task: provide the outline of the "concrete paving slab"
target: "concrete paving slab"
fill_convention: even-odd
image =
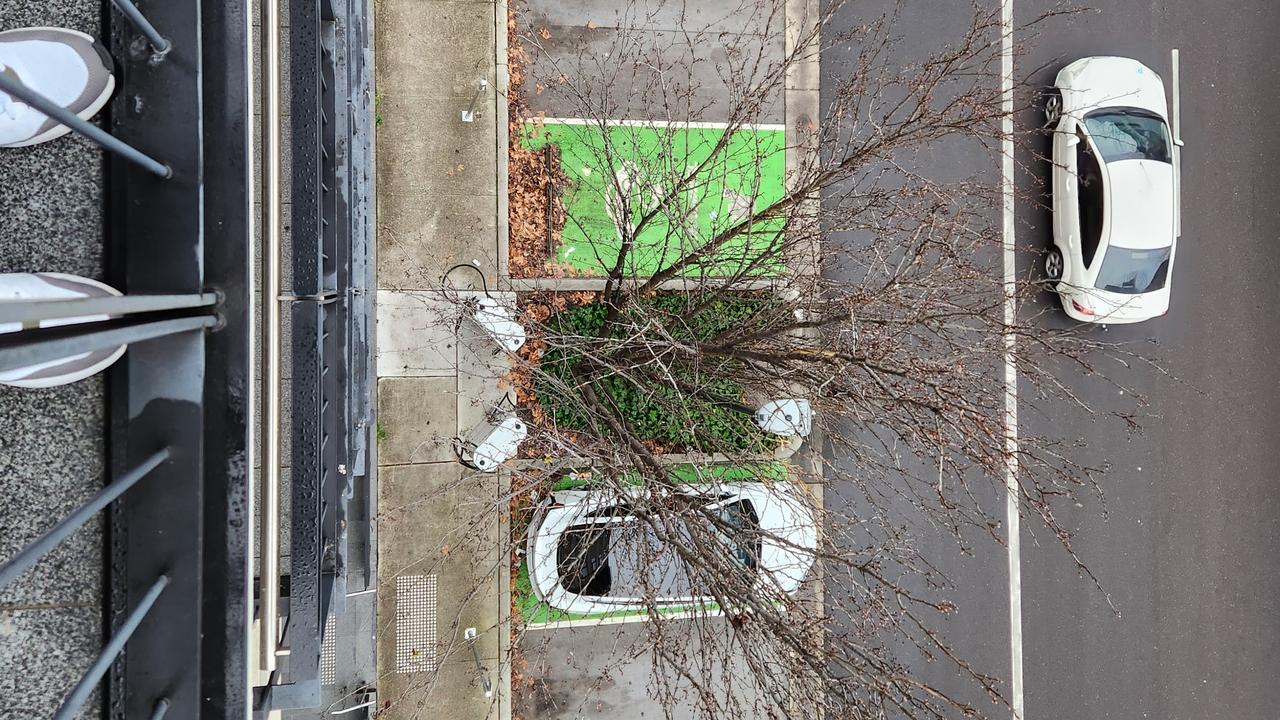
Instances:
[[[438,290],[444,271],[457,264],[475,262],[485,272],[490,287],[496,287],[498,278],[496,226],[497,198],[492,194],[480,193],[464,196],[423,194],[406,188],[405,192],[383,190],[379,197],[378,261],[377,281],[380,288]],[[480,289],[477,273],[460,269],[450,274],[448,281],[450,288]]]
[[[458,434],[456,382],[453,378],[414,378],[389,377],[378,380],[378,448],[380,465],[395,465],[413,463],[440,463],[457,462],[450,441]]]
[[[456,373],[456,328],[465,320],[460,309],[440,292],[380,290],[378,294],[377,327],[377,372],[379,377],[453,377]]]
[[[103,485],[104,377],[98,376],[70,385],[46,389],[28,389],[0,386],[0,485],[0,517],[5,518],[5,529],[0,534],[0,558],[9,559],[96,493]],[[57,604],[96,602],[102,596],[101,521],[95,518],[0,593],[0,605]]]
[[[474,666],[459,664],[446,664],[429,673],[398,674],[380,670],[379,697],[384,707],[378,714],[379,720],[437,720],[443,718],[450,720],[496,720],[499,716],[499,705],[495,699],[485,698]],[[379,652],[380,669],[385,659],[385,653]]]
[[[446,102],[428,101],[400,96],[380,87],[378,112],[383,121],[378,128],[378,161],[377,180],[380,194],[413,191],[431,195],[495,195],[495,121],[492,113],[485,113],[473,123],[463,123],[459,115],[468,105],[462,98]]]
[[[749,83],[750,68],[758,65],[761,72],[771,63],[780,65],[783,51],[782,33],[773,36],[733,35],[729,46],[718,40],[690,45],[688,39],[678,32],[556,26],[548,28],[549,37],[541,42],[541,48],[528,48],[529,58],[525,96],[531,111],[551,117],[599,117],[599,110],[587,110],[571,93],[556,91],[535,92],[537,82],[553,88],[563,72],[575,85],[598,94],[592,98],[592,108],[602,107],[601,91],[607,92],[610,119],[634,119],[723,122],[735,102],[725,79],[731,76],[735,84]],[[763,105],[755,122],[780,124],[783,120],[782,83]],[[600,66],[595,59],[623,54],[634,67],[618,68],[616,63]],[[673,68],[668,72],[660,72],[657,68]]]
[[[0,170],[0,233],[4,252],[0,253],[0,272],[56,271],[101,279],[102,253],[103,154],[92,143],[78,136],[66,136],[56,141],[26,148],[5,148],[3,166]]]
[[[12,718],[47,718],[62,702],[100,651],[103,642],[101,608],[95,603],[90,606],[11,610],[0,609],[0,666],[6,670],[0,674],[0,698],[4,699],[3,717]],[[80,720],[95,720],[101,713],[100,689],[97,689],[76,717]]]
[[[526,663],[523,685],[514,689],[514,714],[524,720],[649,720],[658,717],[685,720],[701,717],[697,695],[687,683],[673,677],[668,680],[684,694],[666,708],[657,703],[650,693],[655,684],[650,626],[644,623],[530,631],[519,640]],[[728,716],[753,717],[779,717],[778,708],[766,708],[743,680],[752,676],[736,651],[725,663],[724,652],[731,642],[725,634],[732,632],[722,618],[670,622],[664,625],[665,642],[685,643],[690,657],[700,657],[712,687],[740,704],[741,713],[728,712]],[[715,638],[713,648],[704,647],[705,638]]]
[[[583,25],[589,22],[606,29],[625,27],[646,30],[661,30],[674,31],[683,29],[695,32],[770,35],[779,35],[782,28],[782,13],[761,12],[761,7],[768,8],[769,4],[753,0],[686,0],[682,2],[661,2],[654,0],[635,2],[601,2],[597,0],[557,0],[553,2],[529,2],[522,20],[523,24],[533,27]]]
[[[0,593],[0,700],[0,716],[19,718],[49,717],[100,650],[102,618],[102,523],[95,518]],[[0,559],[8,559],[103,485],[104,384],[100,376],[66,386],[39,391],[0,386],[0,515],[6,522],[0,533]],[[104,152],[80,136],[70,135],[33,147],[0,149],[0,272],[62,272],[103,279]],[[105,4],[99,0],[0,0],[3,28],[62,26],[101,38]],[[78,716],[94,719],[102,714],[100,693],[95,692]]]
[[[376,47],[378,93],[383,98],[452,98],[469,102],[476,92],[479,79],[486,79],[490,85],[488,97],[492,97],[495,82],[494,67],[494,6],[492,2],[424,2],[420,0],[382,0],[378,7],[380,25],[395,28],[395,33],[380,33]]]
[[[499,482],[496,474],[475,473],[455,464],[422,464],[380,467],[379,592],[380,643],[395,642],[397,578],[405,576],[436,575],[438,611],[433,621],[439,645],[437,662],[472,662],[471,652],[462,639],[465,628],[476,627],[479,633],[478,648],[482,658],[495,661],[498,656],[498,569],[500,553],[498,542],[498,519],[494,508]]]

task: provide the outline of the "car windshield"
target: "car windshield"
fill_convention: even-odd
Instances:
[[[1088,114],[1083,121],[1104,160],[1109,163],[1129,159],[1143,159],[1171,163],[1171,145],[1168,128],[1162,119],[1152,113],[1135,109],[1109,109]]]
[[[1110,246],[1105,253],[1095,287],[1105,291],[1126,294],[1138,294],[1155,291],[1163,288],[1166,282],[1172,247],[1167,247],[1143,250],[1139,250],[1115,246]]]
[[[735,530],[732,536],[722,533],[723,539],[739,563],[748,571],[757,569],[761,548],[758,517],[750,501],[744,500],[727,504],[720,508],[720,518]]]
[[[557,567],[560,585],[570,593],[602,597],[633,598],[655,594],[659,597],[680,597],[703,594],[705,580],[696,583],[680,553],[671,550],[648,523],[636,522],[626,506],[611,506],[588,514],[589,520],[569,527],[560,536],[557,549]],[[759,517],[749,500],[742,499],[712,509],[724,524],[715,526],[716,533],[739,565],[748,573],[756,572],[761,552]],[[682,519],[665,526],[667,531],[683,537],[685,544],[695,542]],[[616,518],[622,522],[600,522],[603,518]]]
[[[569,593],[602,596],[609,594],[613,584],[609,560],[612,533],[609,524],[580,524],[569,527],[561,534],[557,549],[557,567],[560,583]]]

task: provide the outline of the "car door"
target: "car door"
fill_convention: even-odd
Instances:
[[[1084,141],[1081,124],[1070,116],[1064,116],[1053,136],[1053,229],[1055,243],[1063,254],[1064,262],[1062,283],[1075,284],[1083,273],[1084,265],[1082,260],[1079,240],[1080,234],[1078,203],[1078,149]]]

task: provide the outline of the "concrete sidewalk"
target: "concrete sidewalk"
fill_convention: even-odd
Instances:
[[[497,381],[506,371],[506,359],[493,353],[497,346],[462,315],[456,292],[447,297],[439,279],[448,266],[472,262],[484,270],[490,289],[497,286],[499,233],[505,226],[505,203],[499,203],[500,142],[505,143],[505,115],[498,106],[496,56],[505,53],[506,4],[489,1],[379,0],[376,9],[376,75],[378,127],[378,451],[379,495],[378,660],[379,718],[502,719],[510,716],[506,676],[508,602],[505,558],[499,556],[499,514],[505,477],[466,470],[457,461],[449,441],[470,431],[503,395]],[[449,276],[451,289],[480,289],[477,273],[461,270]],[[477,119],[467,124],[461,117],[476,96],[482,78],[489,86],[476,100]],[[468,627],[477,629],[476,658],[464,635]],[[484,680],[494,689],[486,698]]]
[[[483,271],[489,290],[510,289],[506,268],[506,72],[507,6],[502,0],[378,0],[376,22],[378,145],[378,347],[379,599],[378,608],[379,718],[510,718],[509,559],[497,556],[504,527],[497,511],[507,493],[505,475],[485,475],[463,469],[452,452],[451,438],[467,435],[504,394],[497,386],[507,364],[455,302],[482,289],[477,273],[460,269],[448,276],[449,293],[442,289],[441,274],[458,263],[472,263]],[[816,59],[788,74],[783,101],[775,109],[787,123],[789,145],[794,143],[793,129],[817,116]],[[786,22],[764,33],[778,53],[791,49],[799,25],[816,15],[816,0],[788,0]],[[557,639],[552,647],[592,644],[590,631]],[[472,626],[478,630],[479,669],[463,633]],[[480,117],[466,124],[461,114],[474,103]],[[481,677],[493,684],[493,697],[485,698]],[[513,301],[511,294],[494,292],[499,299]],[[489,88],[478,93],[482,78]]]

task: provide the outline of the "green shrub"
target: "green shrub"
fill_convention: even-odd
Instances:
[[[594,385],[602,401],[614,404],[639,437],[670,447],[706,451],[744,450],[760,451],[772,446],[774,439],[759,430],[750,414],[742,410],[743,387],[733,380],[732,361],[703,357],[698,368],[673,369],[673,376],[687,387],[698,388],[699,393],[680,392],[658,378],[632,378],[615,375],[599,379]],[[747,325],[766,305],[765,299],[746,297],[718,298],[687,320],[679,320],[686,311],[686,297],[679,295],[658,295],[641,303],[613,334],[616,338],[642,324],[642,318],[658,318],[674,338],[685,341],[705,340],[735,326]],[[597,303],[564,310],[548,320],[548,333],[565,338],[598,336],[609,312],[604,305]],[[576,401],[564,398],[555,383],[540,377],[534,384],[541,406],[559,426],[579,430],[588,427]],[[541,360],[542,371],[563,383],[571,383],[572,372],[583,357],[572,349],[573,341],[555,342]]]

